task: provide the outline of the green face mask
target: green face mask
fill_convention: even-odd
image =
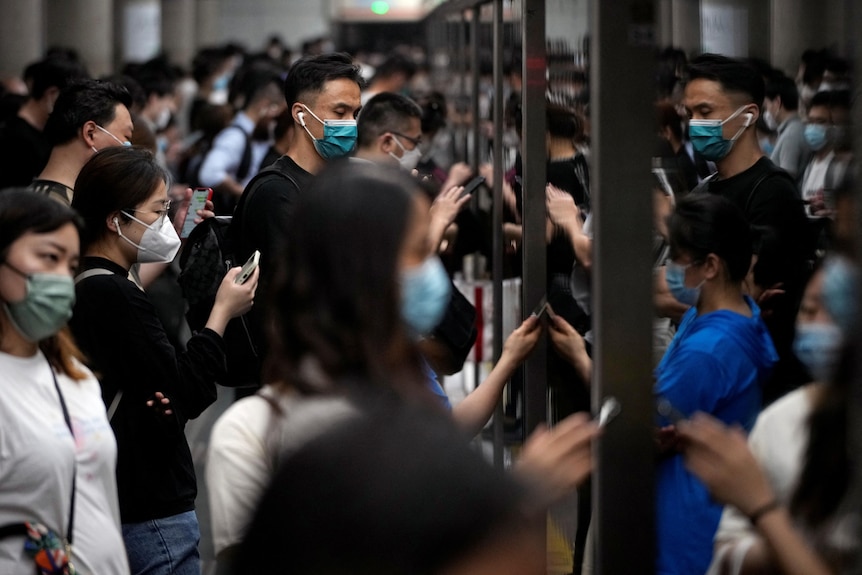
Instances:
[[[72,310],[75,300],[75,285],[71,277],[58,274],[25,274],[8,263],[2,262],[9,268],[26,279],[26,297],[20,302],[4,302],[5,310],[13,325],[28,341],[38,342],[57,333],[68,321],[72,315]]]

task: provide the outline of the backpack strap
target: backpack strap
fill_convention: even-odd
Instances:
[[[76,276],[74,281],[76,285],[88,278],[97,276],[114,275],[114,272],[104,268],[92,268],[82,272]],[[123,390],[117,390],[107,410],[107,415],[109,422],[112,422],[114,416],[118,408],[123,395]]]
[[[74,283],[77,285],[82,281],[91,277],[105,275],[113,275],[113,272],[107,269],[101,268],[92,268],[82,272],[75,277]]]
[[[252,154],[252,142],[251,135],[238,125],[234,124],[228,127],[234,127],[240,130],[243,134],[245,138],[245,144],[242,157],[236,173],[236,179],[239,183],[246,178],[251,168]]]

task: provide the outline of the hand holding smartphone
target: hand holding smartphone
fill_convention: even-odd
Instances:
[[[260,252],[256,249],[255,251],[243,266],[240,272],[235,279],[235,284],[244,284],[253,273],[258,266],[260,257]]]
[[[212,188],[197,188],[193,191],[183,223],[182,230],[180,236],[182,238],[187,238],[196,225],[195,220],[199,210],[205,209],[207,201],[211,200],[213,192]]]
[[[460,197],[464,197],[473,193],[477,190],[479,186],[485,182],[485,178],[482,176],[477,176],[468,182],[461,193]]]

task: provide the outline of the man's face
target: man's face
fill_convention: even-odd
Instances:
[[[355,119],[361,106],[360,89],[356,82],[346,78],[339,78],[325,83],[322,89],[313,102],[302,102],[321,120],[340,120]],[[323,124],[307,113],[304,116],[305,125],[314,137],[318,139],[323,138]],[[298,102],[293,105],[294,119],[300,112],[306,112],[304,107]]]
[[[93,137],[96,142],[95,147],[100,150],[106,147],[123,145],[123,142],[131,141],[134,126],[129,112],[125,105],[121,104],[117,104],[115,108],[114,119],[101,127],[109,133],[107,134],[98,130],[95,131]]]
[[[826,106],[814,106],[810,108],[807,117],[807,123],[828,126],[831,124],[830,109]]]
[[[420,118],[410,117],[407,123],[407,127],[401,131],[388,133],[391,137],[391,141],[383,140],[384,152],[391,152],[400,158],[406,152],[413,151],[421,142],[422,136]]]
[[[750,109],[743,110],[740,114],[722,126],[723,138],[730,139],[742,128],[745,122],[745,113],[750,111],[753,115],[749,125],[753,124],[756,119],[757,105],[746,102],[740,97],[727,94],[718,82],[705,79],[694,79],[685,87],[684,106],[690,119],[699,120],[725,120],[732,115],[742,106],[748,105]]]

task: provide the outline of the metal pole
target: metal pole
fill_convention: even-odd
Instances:
[[[862,244],[862,212],[859,208],[862,204],[862,177],[857,176],[862,173],[859,169],[859,154],[862,149],[862,105],[859,100],[862,89],[862,43],[854,33],[847,32],[847,53],[853,62],[854,72],[852,76],[853,104],[851,123],[853,127],[853,141],[854,159],[857,177],[854,182],[854,189],[856,211],[855,244],[857,266],[860,261],[859,248]],[[847,444],[851,454],[862,454],[862,375],[857,368],[850,390],[850,400],[848,419],[849,423],[848,430],[850,436]],[[846,508],[854,510],[862,509],[862,469],[858,464],[847,495],[852,498]],[[862,25],[862,7],[857,0],[846,0],[846,11],[848,23],[847,31],[858,31]],[[862,553],[857,558],[853,573],[862,573]],[[862,339],[857,339],[855,350],[857,357],[862,353]],[[862,539],[862,524],[856,533],[857,541]],[[857,326],[862,325],[862,321],[857,317]],[[859,459],[854,456],[851,461]]]
[[[591,0],[591,65],[592,175],[594,206],[593,326],[596,337],[592,400],[595,411],[606,396],[615,396],[623,406],[619,416],[606,428],[597,445],[596,468],[593,477],[593,531],[596,549],[595,574],[655,573],[655,516],[652,375],[652,275],[651,271],[652,211],[650,188],[650,157],[654,139],[652,100],[655,3],[651,0],[627,0],[624,5],[598,0]]]
[[[545,195],[546,175],[546,128],[545,105],[546,79],[545,0],[522,0],[522,27],[523,75],[522,99],[523,125],[521,148],[523,171],[523,292],[522,311],[532,310],[546,293],[547,289],[545,225],[546,219]],[[524,413],[526,434],[531,433],[537,425],[547,420],[547,348],[543,337],[524,367],[525,406]]]
[[[471,65],[472,71],[471,78],[472,82],[471,89],[471,102],[472,132],[473,140],[469,155],[470,159],[470,166],[477,171],[480,164],[480,151],[481,121],[479,113],[480,61],[480,36],[481,14],[481,6],[477,6],[471,10],[472,17],[471,26]]]
[[[494,129],[493,138],[493,219],[492,244],[493,250],[492,259],[494,320],[494,362],[498,361],[502,353],[503,335],[502,321],[503,315],[503,295],[502,291],[503,273],[503,196],[502,192],[503,176],[503,6],[503,0],[494,0],[493,11],[493,54],[494,99],[493,118]],[[503,406],[501,397],[495,409],[493,424],[493,452],[495,465],[499,468],[503,468]]]

